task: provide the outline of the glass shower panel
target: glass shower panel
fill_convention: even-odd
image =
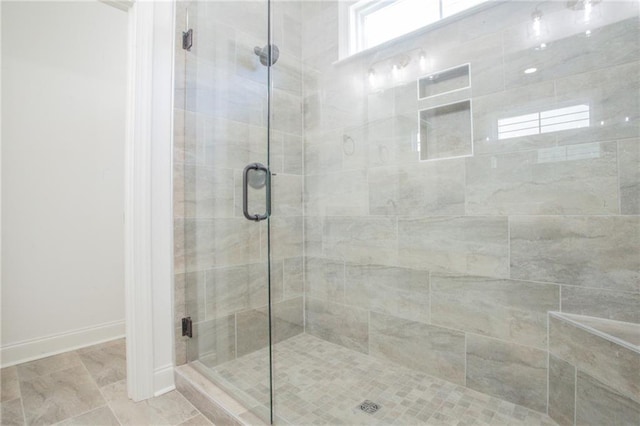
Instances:
[[[250,412],[266,421],[270,420],[269,297],[270,292],[269,259],[269,192],[270,188],[268,132],[268,73],[259,56],[268,41],[268,1],[204,1],[178,2],[177,8],[184,8],[183,31],[193,30],[193,43],[186,55],[184,78],[184,158],[183,173],[184,280],[187,314],[193,322],[193,337],[187,340],[187,361],[242,403]],[[251,360],[251,369],[243,368],[245,361],[233,364],[237,360]]]

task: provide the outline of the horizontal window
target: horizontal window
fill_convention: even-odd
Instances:
[[[380,44],[421,28],[445,18],[459,13],[488,0],[361,0],[349,7],[349,54],[353,54]]]
[[[556,109],[513,117],[506,118],[498,120],[498,139],[506,139],[555,132],[565,130],[581,128],[590,126],[590,110],[588,105],[581,104],[569,107]]]

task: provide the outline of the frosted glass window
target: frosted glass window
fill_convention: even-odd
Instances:
[[[364,49],[374,46],[412,31],[436,21],[440,19],[440,11],[439,2],[435,1],[415,0],[400,0],[365,15],[363,25]]]
[[[442,0],[442,18],[454,15],[465,10],[485,2],[486,0]]]
[[[563,108],[544,111],[525,115],[506,118],[498,120],[498,140],[507,139],[532,135],[542,134],[566,130],[588,127],[590,126],[590,109],[588,105],[582,104]]]
[[[349,50],[351,54],[375,46],[436,22],[488,1],[489,0],[361,0],[349,7]]]

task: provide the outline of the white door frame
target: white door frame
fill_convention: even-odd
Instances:
[[[125,167],[125,277],[127,384],[129,397],[137,402],[174,389],[173,280],[172,154],[173,114],[173,85],[175,13],[175,0],[102,0],[107,4],[126,10],[129,16],[129,73]]]

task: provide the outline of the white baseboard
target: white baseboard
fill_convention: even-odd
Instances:
[[[159,368],[154,371],[154,396],[158,396],[171,391],[175,389],[174,369],[174,365],[168,365],[163,367]]]
[[[40,338],[27,340],[10,344],[0,347],[0,364],[2,368],[50,356],[120,338],[125,337],[125,321],[122,320],[98,325]]]

